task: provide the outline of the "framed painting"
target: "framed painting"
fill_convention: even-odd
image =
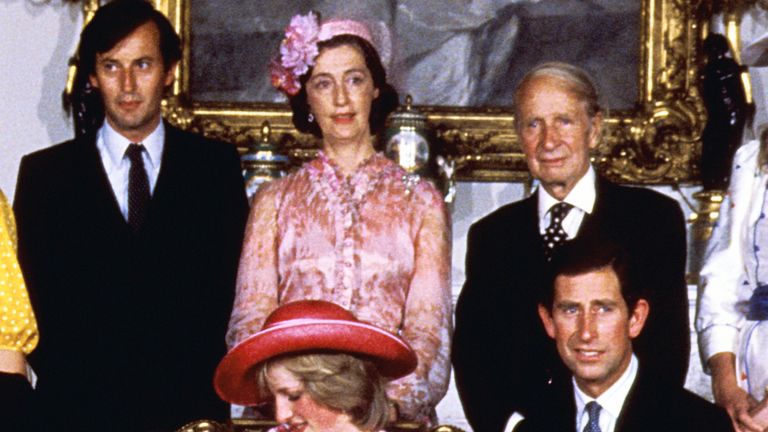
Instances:
[[[711,6],[706,0],[508,0],[504,1],[448,0],[454,7],[423,0],[314,0],[241,2],[233,0],[154,0],[156,7],[168,16],[183,38],[183,59],[171,93],[164,106],[166,117],[176,125],[233,143],[243,148],[261,139],[261,123],[269,121],[272,140],[297,163],[312,157],[319,146],[314,137],[299,133],[292,127],[290,111],[282,96],[270,86],[266,66],[277,51],[284,27],[294,14],[316,10],[326,17],[345,15],[386,27],[393,36],[393,54],[388,73],[403,98],[409,93],[435,132],[438,150],[456,163],[456,179],[470,181],[515,181],[529,178],[524,159],[513,130],[512,91],[523,74],[538,62],[558,60],[574,63],[590,71],[600,89],[607,112],[604,137],[592,158],[597,169],[617,182],[645,184],[681,183],[697,181],[700,137],[707,116],[698,89],[699,52]]]

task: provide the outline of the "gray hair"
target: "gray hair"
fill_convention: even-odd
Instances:
[[[599,102],[599,97],[595,84],[587,72],[576,66],[567,63],[559,62],[548,62],[539,65],[527,72],[515,89],[513,98],[513,102],[515,113],[515,127],[520,117],[519,112],[519,105],[521,92],[530,82],[539,77],[550,77],[558,79],[564,82],[568,90],[584,103],[588,116],[592,118],[602,111]]]

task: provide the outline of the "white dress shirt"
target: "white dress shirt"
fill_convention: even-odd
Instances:
[[[97,135],[96,145],[104,168],[123,217],[128,221],[128,189],[130,162],[125,153],[128,147],[132,142],[113,129],[106,120],[105,120]],[[144,162],[144,167],[147,173],[149,184],[150,194],[153,194],[159,173],[164,146],[165,132],[162,120],[156,129],[141,143],[135,143],[143,145],[146,151],[142,153]]]
[[[637,375],[638,365],[638,361],[634,354],[632,354],[630,364],[618,380],[602,394],[595,399],[587,395],[579,388],[574,378],[573,384],[576,409],[576,432],[583,431],[589,420],[589,416],[585,408],[586,404],[592,401],[596,401],[601,407],[599,418],[599,425],[602,432],[614,432],[616,424],[627,396],[632,387]]]
[[[569,239],[575,238],[586,214],[591,214],[593,210],[596,199],[596,173],[590,164],[588,170],[582,178],[577,181],[573,188],[562,202],[565,202],[572,205],[573,207],[564,219],[562,223],[563,228]],[[537,189],[538,197],[538,208],[539,226],[540,234],[543,235],[550,222],[551,216],[549,211],[551,207],[560,202],[549,194],[544,188],[539,185]]]

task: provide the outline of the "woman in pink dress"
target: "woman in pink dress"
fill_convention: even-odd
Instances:
[[[398,104],[397,92],[388,83],[379,52],[389,55],[385,45],[376,42],[367,25],[353,20],[333,20],[320,23],[316,13],[293,17],[271,71],[273,84],[288,95],[296,128],[322,138],[322,146],[318,157],[287,177],[261,187],[254,197],[239,268],[236,298],[227,337],[229,348],[258,331],[268,314],[284,303],[307,299],[331,301],[351,311],[359,319],[385,329],[405,339],[418,355],[417,371],[387,385],[387,394],[396,405],[399,419],[423,421],[434,419],[434,408],[447,391],[450,368],[449,349],[451,326],[450,260],[450,233],[448,216],[440,194],[427,180],[413,184],[404,181],[404,170],[375,150],[373,133],[380,132],[387,116]]]

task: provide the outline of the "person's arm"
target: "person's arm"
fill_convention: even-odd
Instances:
[[[432,186],[417,191],[416,205],[423,209],[423,215],[415,240],[415,252],[414,268],[405,307],[401,336],[411,345],[418,357],[418,366],[414,373],[391,383],[386,392],[396,402],[401,418],[417,420],[423,420],[447,392],[450,374],[450,342],[452,330],[452,314],[450,276],[450,225],[442,198]]]
[[[722,352],[711,357],[707,362],[712,374],[712,388],[716,403],[726,409],[732,421],[735,430],[739,432],[762,432],[763,428],[750,416],[750,410],[756,407],[757,403],[746,391],[739,387],[736,378],[734,353]]]
[[[504,346],[507,339],[500,336],[506,329],[497,314],[502,308],[494,307],[496,303],[503,300],[493,294],[494,279],[503,268],[493,272],[491,258],[496,249],[491,244],[493,236],[477,224],[471,227],[468,233],[465,266],[466,279],[456,306],[456,324],[451,353],[455,382],[465,415],[472,428],[478,431],[501,432],[518,406],[518,390],[510,381],[518,369],[520,357],[513,351],[520,347]],[[505,372],[498,369],[500,363],[504,363]],[[512,315],[515,310],[508,310]]]
[[[31,400],[33,380],[28,374],[28,366],[25,355],[36,347],[38,340],[38,331],[36,321],[27,292],[25,283],[16,256],[16,229],[13,213],[4,195],[0,190],[0,306],[3,324],[0,328],[0,416],[6,428],[21,430],[20,425],[26,423],[27,409],[32,406]]]
[[[206,194],[208,201],[204,225],[197,230],[199,237],[206,236],[201,242],[205,255],[202,268],[196,268],[198,277],[208,279],[207,283],[200,285],[209,287],[204,298],[209,312],[207,319],[207,334],[220,337],[226,333],[235,294],[236,278],[246,222],[249,210],[241,168],[239,155],[234,145],[216,142],[215,153],[208,154],[210,167],[206,177],[201,174],[199,180],[200,188],[209,188]],[[221,338],[208,342],[216,345],[219,349],[223,347]]]
[[[721,205],[719,218],[708,243],[705,263],[700,273],[700,285],[696,323],[701,357],[705,371],[712,374],[712,384],[715,401],[727,410],[737,431],[751,429],[740,429],[740,423],[750,428],[756,425],[749,422],[747,412],[751,405],[747,393],[739,388],[735,368],[735,355],[739,331],[745,320],[744,313],[737,308],[740,280],[744,276],[743,245],[744,224],[748,222],[757,153],[756,141],[741,147],[735,156],[729,191]]]
[[[0,372],[21,374],[26,376],[26,362],[23,354],[33,351],[38,341],[38,333],[36,320],[31,306],[26,287],[16,256],[16,231],[13,213],[4,195],[0,192],[0,308],[3,312],[2,320],[4,324],[0,328]]]
[[[709,241],[708,250],[704,265],[700,273],[700,283],[696,322],[700,353],[705,372],[709,372],[709,359],[719,353],[735,353],[737,349],[739,330],[744,325],[745,315],[737,308],[740,279],[744,276],[744,266],[741,235],[743,231],[742,222],[734,222],[734,215],[744,219],[745,210],[739,207],[747,203],[736,203],[736,206],[732,205],[732,198],[729,194],[721,205],[720,217]]]
[[[227,344],[230,349],[239,342],[261,329],[265,319],[277,306],[278,265],[277,260],[277,189],[274,183],[269,183],[262,186],[253,198],[250,214],[247,221],[237,277],[235,299],[226,338]]]

